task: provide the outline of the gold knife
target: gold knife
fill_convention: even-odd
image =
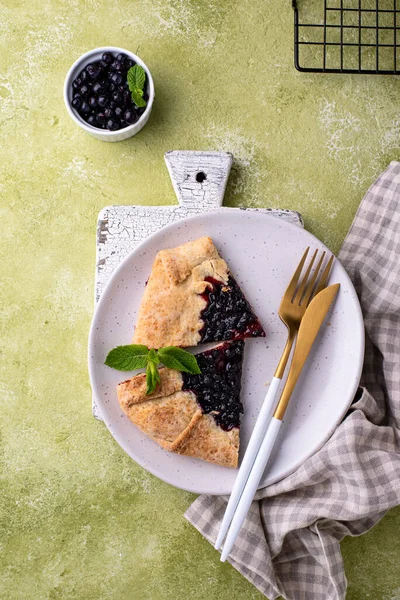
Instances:
[[[252,467],[234,514],[221,555],[221,561],[224,562],[229,555],[238,534],[245,519],[277,439],[286,409],[298,379],[314,342],[326,316],[339,290],[340,284],[334,284],[319,292],[310,303],[305,312],[298,332],[297,341],[288,377],[276,409]]]
[[[340,284],[335,284],[326,288],[317,294],[306,310],[300,325],[295,349],[287,380],[274,414],[275,419],[282,420],[295,386],[314,342],[325,318],[339,290]]]

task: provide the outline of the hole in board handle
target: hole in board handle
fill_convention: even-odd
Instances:
[[[200,183],[203,183],[207,178],[206,174],[203,172],[201,171],[197,173],[195,179],[196,177],[196,181]]]

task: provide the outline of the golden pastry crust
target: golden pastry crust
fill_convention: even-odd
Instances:
[[[239,437],[239,431],[236,427],[227,432],[217,425],[213,417],[209,414],[202,414],[201,417],[194,422],[189,435],[183,437],[179,442],[175,444],[174,451],[180,454],[186,455],[229,467],[237,467],[238,463]]]
[[[156,399],[161,397],[168,396],[177,391],[181,390],[183,382],[181,373],[175,370],[165,368],[159,369],[160,382],[152,394],[146,395],[146,373],[141,373],[130,379],[120,383],[117,387],[118,398],[121,406],[125,412],[129,409],[131,405]]]
[[[203,322],[200,317],[202,311],[206,306],[206,302],[201,295],[210,284],[204,278],[210,277],[227,284],[229,274],[227,264],[219,255],[210,237],[203,237],[175,248],[161,251],[156,256],[152,269],[143,297],[133,338],[133,343],[146,345],[150,348],[159,348],[167,346],[178,346],[185,347],[197,345],[201,338],[200,331],[203,326]]]
[[[117,387],[118,400],[122,409],[132,422],[166,450],[204,460],[228,467],[237,467],[239,446],[239,429],[225,431],[216,424],[212,415],[204,414],[196,401],[196,397],[191,391],[182,391],[183,379],[179,372],[165,368],[160,368],[160,374],[161,382],[153,393],[146,396],[145,374],[143,373],[121,383]]]

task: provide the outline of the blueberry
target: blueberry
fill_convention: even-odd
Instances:
[[[90,114],[87,120],[87,123],[90,125],[95,126],[97,125],[96,118],[94,114]]]
[[[118,91],[114,91],[113,93],[112,91],[111,97],[112,101],[114,101],[117,105],[121,105],[123,101],[121,94],[120,95]]]
[[[131,99],[131,92],[129,91],[124,91],[123,94],[123,102],[125,106],[132,104]]]
[[[202,397],[202,399],[204,402],[209,404],[211,401],[211,397],[210,393],[207,392],[203,390]]]
[[[219,401],[221,409],[225,409],[227,404],[228,406],[230,402],[230,394],[225,392],[225,388],[223,388],[223,390],[219,395]]]
[[[125,121],[130,124],[136,123],[137,117],[134,111],[129,109],[128,109],[124,112],[123,117],[124,121]]]
[[[111,81],[117,85],[119,85],[122,83],[123,79],[121,74],[117,72],[114,71],[111,77]]]
[[[105,109],[104,112],[105,117],[108,119],[112,118],[114,115],[114,110],[108,107],[108,108]]]
[[[114,83],[109,83],[107,87],[107,88],[109,92],[110,93],[111,93],[116,90],[116,86],[117,87]]]
[[[88,99],[88,103],[91,108],[92,109],[97,107],[97,99],[93,96]]]
[[[72,101],[72,103],[71,103],[74,109],[75,108],[77,110],[81,108],[82,104],[82,99],[80,95],[76,95]]]
[[[119,124],[116,120],[110,119],[108,120],[107,121],[106,126],[108,130],[113,131],[117,130],[120,128]]]
[[[91,111],[91,109],[87,102],[83,101],[81,106],[80,110],[83,115],[89,115]]]
[[[83,70],[80,74],[79,76],[81,80],[82,84],[84,82],[87,82],[89,78],[86,70]]]
[[[116,109],[117,105],[112,99],[110,102],[109,100],[108,107],[114,110]]]
[[[98,124],[102,126],[105,125],[106,121],[106,118],[104,113],[101,112],[96,115],[96,120]]]
[[[108,65],[109,65],[113,62],[114,58],[112,53],[110,52],[104,52],[102,55],[101,59]]]
[[[229,347],[226,352],[226,355],[228,359],[231,359],[235,354],[234,349],[231,347]]]
[[[122,118],[123,110],[121,107],[117,106],[115,108],[115,114],[118,118]]]
[[[116,57],[116,60],[123,63],[127,61],[125,60],[128,60],[128,56],[126,54],[122,53],[118,53]]]
[[[244,331],[246,328],[249,320],[248,317],[248,313],[244,313],[239,319],[236,325],[236,328],[240,331]],[[250,320],[252,320],[251,317],[250,315]]]
[[[238,318],[237,314],[233,314],[233,315],[226,316],[225,321],[225,327],[229,329],[234,329],[236,328],[236,324],[238,320]]]
[[[103,90],[103,86],[101,83],[97,82],[93,85],[92,89],[93,93],[97,95],[99,95]]]
[[[72,83],[72,85],[73,89],[77,90],[82,85],[82,81],[80,77],[77,77]]]
[[[114,70],[121,72],[123,69],[123,63],[121,61],[117,60],[115,60],[111,65]]]
[[[220,358],[216,363],[216,367],[218,371],[223,371],[225,368],[225,362],[223,358]]]
[[[98,105],[102,108],[106,107],[108,104],[108,100],[106,96],[102,95],[101,94],[98,98]]]
[[[88,95],[89,91],[89,87],[87,85],[83,84],[80,88],[79,93],[80,91],[81,96],[86,97]]]
[[[86,68],[86,71],[90,78],[90,79],[95,80],[100,76],[101,70],[99,64],[94,63],[90,63]]]

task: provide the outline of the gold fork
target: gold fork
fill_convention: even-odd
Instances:
[[[326,287],[334,257],[331,256],[319,279],[317,286],[315,285],[325,257],[325,250],[323,253],[311,278],[310,274],[319,250],[315,251],[305,273],[300,282],[299,281],[309,250],[308,246],[286,290],[281,302],[278,313],[281,320],[286,326],[288,330],[288,334],[287,341],[277,368],[274,377],[278,379],[282,379],[290,354],[295,339],[303,316],[307,307],[314,296]]]
[[[322,267],[325,256],[325,250],[322,254],[312,275],[311,272],[319,251],[315,251],[303,276],[301,274],[310,248],[308,247],[304,253],[296,270],[286,290],[281,302],[278,313],[280,318],[288,330],[287,340],[283,352],[261,408],[234,484],[233,489],[224,516],[215,545],[215,549],[219,549],[226,535],[240,499],[248,477],[266,432],[277,401],[279,388],[302,319],[306,309],[313,298],[326,287],[334,258],[333,254],[322,271]]]

